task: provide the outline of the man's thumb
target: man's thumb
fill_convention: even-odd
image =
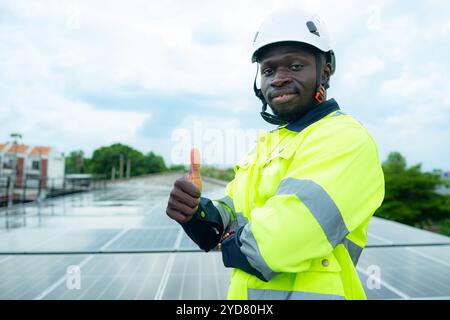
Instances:
[[[200,168],[201,162],[199,149],[193,148],[191,149],[190,158],[190,163],[189,180],[200,189],[200,192],[202,189],[202,181],[200,172]]]

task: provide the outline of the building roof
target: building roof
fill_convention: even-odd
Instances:
[[[53,148],[48,146],[33,146],[22,144],[16,144],[18,145],[12,144],[0,144],[0,151],[6,147],[8,147],[7,153],[9,154],[13,154],[18,153],[23,154],[28,152],[31,155],[40,155],[45,156],[49,155],[49,154]]]
[[[30,146],[28,146],[24,144],[12,144],[8,150],[7,152],[10,154],[15,153],[25,153],[29,147]]]
[[[50,153],[51,147],[40,146],[36,146],[32,148],[31,155],[48,155]]]

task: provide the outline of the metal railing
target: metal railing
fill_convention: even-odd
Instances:
[[[4,218],[5,222],[0,224],[0,228],[8,229],[23,225],[26,225],[26,216],[27,208],[32,207],[37,207],[39,213],[41,207],[48,199],[61,196],[102,189],[106,189],[109,181],[105,176],[93,176],[88,179],[58,178],[34,178],[25,177],[21,180],[17,180],[10,176],[0,176],[0,218]]]

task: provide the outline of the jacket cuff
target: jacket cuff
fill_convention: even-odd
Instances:
[[[220,240],[224,229],[221,216],[219,212],[210,199],[201,197],[198,209],[190,221],[180,224],[188,236],[203,250],[207,252],[216,247]]]
[[[227,238],[222,242],[222,255],[224,266],[229,267],[238,268],[244,271],[257,277],[264,282],[268,282],[260,272],[251,266],[247,259],[247,257],[241,252],[240,248],[242,244],[239,239],[244,227],[243,225],[238,231]]]

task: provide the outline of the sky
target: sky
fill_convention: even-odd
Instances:
[[[145,153],[152,151],[162,155],[168,164],[188,162],[190,146],[197,146],[202,153],[204,163],[232,167],[253,145],[258,133],[273,129],[259,115],[261,106],[252,89],[256,68],[251,62],[252,40],[263,19],[274,10],[287,7],[301,8],[318,13],[328,26],[337,60],[337,70],[331,80],[328,98],[335,98],[344,112],[357,118],[369,131],[377,142],[381,162],[393,151],[402,152],[410,166],[421,162],[425,171],[437,168],[450,171],[450,18],[450,2],[446,0],[414,1],[374,0],[307,1],[227,0],[129,1],[0,0],[0,142],[10,141],[10,134],[17,131],[23,135],[21,143],[53,146],[65,154],[82,149],[88,157],[97,148],[115,143],[127,144]]]

